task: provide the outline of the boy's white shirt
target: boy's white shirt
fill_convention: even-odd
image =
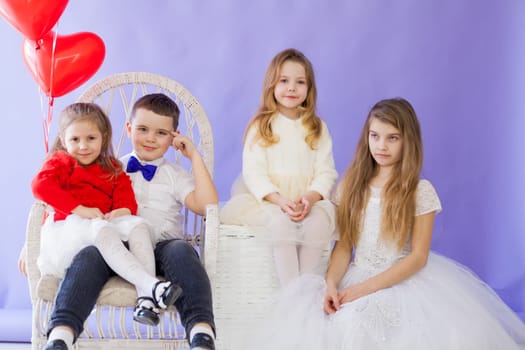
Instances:
[[[186,197],[195,190],[195,185],[193,175],[181,166],[173,163],[167,160],[163,157],[152,161],[145,162],[141,161],[134,151],[120,158],[125,171],[130,156],[134,156],[143,164],[150,164],[158,167],[151,181],[146,181],[140,171],[133,173],[128,173],[131,179],[138,207],[137,215],[145,219],[151,227],[155,243],[159,241],[176,238],[183,238],[182,226],[183,218],[181,211]]]

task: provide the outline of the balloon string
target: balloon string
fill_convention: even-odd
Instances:
[[[40,86],[38,87],[40,106],[40,110],[42,113],[42,123],[44,143],[45,150],[46,154],[47,154],[49,150],[48,144],[50,125],[49,127],[50,121],[49,123],[50,117],[50,110],[49,106],[50,102],[48,98],[48,108],[47,117],[44,111],[44,101],[43,96],[44,98],[45,93]],[[39,49],[40,49],[39,45],[37,44],[34,48],[35,51]],[[36,56],[36,51],[35,53],[35,58]]]
[[[55,26],[55,31],[54,31],[52,47],[51,55],[50,80],[48,104],[47,112],[47,116],[43,115],[43,132],[44,136],[45,150],[46,154],[49,153],[49,137],[50,129],[52,121],[53,109],[54,102],[53,91],[53,87],[55,63],[55,56],[56,46],[58,34],[58,21]]]
[[[43,123],[43,128],[44,140],[45,148],[45,152],[47,155],[49,151],[48,142],[48,128],[45,117],[44,116]]]
[[[53,39],[51,55],[50,79],[50,81],[49,96],[52,97],[53,95],[53,87],[55,63],[55,55],[56,45],[58,34],[58,23],[57,21],[55,28]]]
[[[43,114],[43,127],[44,141],[46,155],[49,151],[49,136],[52,119],[53,111],[54,99],[53,97],[49,97],[48,102],[47,112],[47,116]]]
[[[49,136],[52,119],[54,102],[54,98],[53,97],[49,97],[48,104],[48,108],[46,124],[45,137],[45,143],[46,155],[49,151]]]

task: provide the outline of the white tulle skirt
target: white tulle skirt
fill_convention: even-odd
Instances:
[[[249,191],[240,177],[234,182],[231,199],[220,208],[220,219],[221,223],[232,225],[260,226],[265,228],[265,235],[258,238],[274,244],[294,244],[324,247],[337,238],[335,223],[335,205],[329,200],[320,200],[313,205],[309,214],[300,222],[291,221],[287,214],[283,213],[280,207],[267,201],[258,201]],[[302,193],[297,189],[288,191]]]
[[[329,316],[325,315],[322,305],[326,287],[323,277],[315,275],[303,275],[289,284],[283,291],[272,314],[247,335],[242,347],[249,349],[354,350],[405,350],[409,349],[464,350],[525,349],[525,325],[497,295],[493,290],[465,267],[447,258],[431,253],[426,267],[414,276],[393,287],[385,289],[343,305],[339,311]],[[351,264],[341,284],[347,286],[360,282],[372,276],[370,271]]]
[[[41,230],[40,255],[37,261],[41,274],[52,275],[63,277],[65,270],[71,263],[74,257],[81,249],[94,244],[98,233],[103,227],[110,227],[118,232],[122,241],[127,241],[129,235],[136,226],[145,222],[142,218],[130,215],[122,216],[109,221],[101,219],[85,219],[75,214],[69,215],[65,220],[54,221],[52,214],[48,216]]]

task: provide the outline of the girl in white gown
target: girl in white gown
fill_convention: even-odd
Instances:
[[[260,325],[255,334],[251,334],[246,348],[253,349],[371,350],[414,349],[464,350],[525,349],[525,325],[497,295],[493,290],[465,267],[452,260],[430,252],[434,217],[441,209],[439,198],[430,182],[419,178],[422,161],[422,146],[419,123],[412,107],[404,98],[379,101],[370,111],[359,141],[355,156],[340,185],[337,197],[338,206],[337,217],[341,239],[336,242],[325,278],[314,275],[304,275],[291,282],[281,295],[273,314]]]

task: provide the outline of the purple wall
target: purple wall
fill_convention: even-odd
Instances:
[[[297,47],[313,61],[319,90],[318,112],[326,121],[332,132],[337,167],[341,174],[352,159],[357,137],[368,109],[380,98],[403,96],[413,103],[422,123],[425,149],[424,176],[432,181],[440,194],[444,210],[437,218],[433,249],[467,265],[491,285],[514,310],[522,313],[525,303],[525,173],[524,150],[525,110],[522,94],[525,90],[525,1],[515,0],[481,3],[475,0],[409,1],[283,1],[275,0],[247,1],[229,0],[205,2],[201,0],[160,2],[115,0],[111,1],[94,0],[89,1],[71,1],[60,19],[58,30],[60,34],[88,31],[98,34],[106,44],[106,58],[98,73],[80,88],[56,100],[55,114],[78,97],[89,84],[109,74],[126,71],[147,71],[168,76],[185,85],[202,103],[212,123],[216,148],[215,180],[223,202],[229,198],[229,189],[241,166],[241,144],[244,127],[257,108],[264,70],[274,54],[286,47]],[[44,157],[41,121],[47,101],[24,66],[21,51],[22,35],[4,21],[0,21],[0,40],[4,52],[0,66],[3,136],[0,140],[4,164],[0,173],[0,184],[4,199],[0,204],[4,222],[3,235],[5,242],[0,248],[0,317],[1,323],[0,340],[28,340],[30,329],[26,311],[30,306],[26,282],[15,269],[18,253],[23,241],[26,216],[32,200],[29,183]],[[13,325],[12,331],[4,323]]]

